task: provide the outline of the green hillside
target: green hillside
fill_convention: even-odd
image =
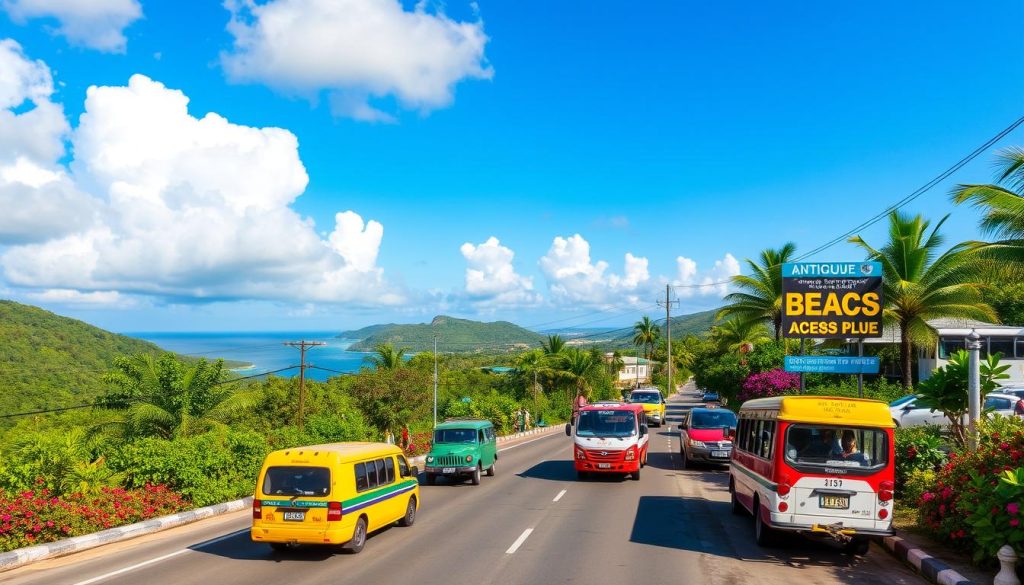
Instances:
[[[672,331],[673,337],[683,337],[690,334],[697,335],[702,335],[708,332],[715,321],[715,315],[718,311],[718,308],[706,311],[679,316],[672,318]]]
[[[517,347],[538,346],[543,336],[508,322],[482,322],[437,315],[431,323],[374,325],[360,330],[344,332],[337,337],[360,340],[348,348],[354,351],[372,351],[375,346],[381,343],[389,343],[412,352],[432,350],[434,333],[438,335],[438,350],[446,352],[470,352],[512,349]]]
[[[634,333],[629,325],[621,328],[610,330],[606,333],[589,334],[579,340],[567,335],[568,344],[578,346],[594,346],[607,349],[627,349],[635,347],[632,342]],[[707,334],[715,320],[715,315],[718,309],[672,317],[672,339],[680,339],[690,334],[701,336]],[[664,335],[664,318],[657,322]]]
[[[78,320],[60,316],[40,308],[0,299],[0,414],[45,408],[69,406],[89,402],[101,394],[103,389],[102,376],[109,368],[114,357],[124,354],[143,352],[159,353],[161,348],[149,342],[111,333]]]

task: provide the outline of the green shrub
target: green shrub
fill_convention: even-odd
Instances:
[[[931,489],[935,484],[937,472],[932,469],[912,469],[904,479],[902,484],[902,488],[898,487],[896,495],[896,504],[901,507],[916,508],[923,494]]]
[[[895,429],[895,477],[897,494],[906,502],[914,502],[915,506],[918,498],[902,494],[911,475],[918,471],[936,471],[945,463],[946,455],[942,448],[945,443],[941,433],[941,428],[935,425],[900,428]]]
[[[124,445],[109,458],[111,467],[125,474],[127,488],[143,487],[148,484],[163,484],[181,493],[198,506],[209,505],[252,494],[259,470],[270,446],[264,437],[250,432],[228,431],[214,432],[172,440],[148,438]]]

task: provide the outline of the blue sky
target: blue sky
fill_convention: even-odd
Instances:
[[[385,0],[274,0],[257,4],[190,3],[188,12],[165,2],[124,0],[94,22],[128,22],[97,40],[58,10],[40,13],[34,0],[16,0],[0,16],[0,38],[17,42],[16,57],[48,68],[54,91],[43,100],[63,107],[65,151],[32,163],[60,177],[66,208],[82,209],[73,226],[52,217],[31,236],[0,224],[0,289],[5,295],[117,330],[347,329],[379,321],[421,321],[441,312],[486,320],[508,318],[527,325],[604,310],[608,326],[634,321],[667,283],[698,283],[735,274],[736,261],[791,239],[804,251],[844,232],[920,186],[1024,113],[1024,38],[1018,30],[1024,11],[1020,2],[950,3],[787,4],[663,2],[636,5],[584,2],[451,2],[422,9]],[[154,104],[173,89],[185,94],[193,119],[213,112],[239,128],[222,136],[229,154],[187,151],[209,128],[163,137],[191,122],[129,135],[118,108],[137,108],[138,121],[155,117]],[[948,204],[953,183],[989,181],[993,156],[988,153],[906,208],[935,218],[953,212],[945,230],[950,242],[977,237],[975,212]],[[258,219],[230,203],[233,184],[208,187],[211,174],[231,164],[238,175],[268,185]],[[240,235],[236,240],[205,242],[203,230],[147,237],[184,218],[218,217]],[[291,132],[308,182],[276,180],[296,170],[295,150],[274,138],[255,148],[243,128],[271,127]],[[272,16],[290,11],[316,20],[316,30],[280,29],[270,36]],[[128,92],[97,92],[85,128],[81,122],[89,86],[124,88],[136,73],[161,86],[137,84]],[[684,313],[718,305],[720,286],[681,298]],[[384,227],[378,244],[361,223],[335,229],[335,214],[346,210]],[[815,259],[836,260],[860,257],[852,247],[840,244]],[[439,31],[435,36],[410,34],[410,14]],[[316,248],[334,233],[347,243],[326,256]],[[159,214],[128,202],[142,196],[160,198]],[[154,161],[126,160],[150,152],[142,141],[152,140]],[[394,22],[382,31],[367,17],[374,14]],[[166,184],[182,173],[193,173],[185,187]],[[997,146],[1022,144],[1020,129]],[[880,224],[863,235],[876,242],[885,226]],[[42,202],[35,219],[56,213]],[[306,229],[283,211],[316,224]],[[110,261],[109,251],[138,251]],[[171,154],[158,145],[181,139]],[[0,151],[0,167],[17,159]],[[33,105],[9,105],[19,115]],[[96,260],[91,272],[75,268]]]

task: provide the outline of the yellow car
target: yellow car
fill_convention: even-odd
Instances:
[[[411,526],[415,520],[419,504],[418,469],[410,466],[398,446],[380,443],[339,443],[278,450],[268,455],[260,471],[253,502],[251,536],[253,541],[266,543],[277,551],[301,544],[344,545],[345,550],[355,553],[362,551],[369,533],[397,522],[403,526]]]
[[[640,388],[631,392],[628,402],[642,404],[649,425],[659,427],[664,423],[666,414],[665,402],[659,389],[657,388]]]

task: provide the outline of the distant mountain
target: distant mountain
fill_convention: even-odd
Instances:
[[[354,351],[371,351],[380,343],[390,343],[399,348],[414,352],[432,350],[434,333],[438,335],[438,350],[446,352],[498,351],[539,346],[543,336],[506,321],[482,322],[437,315],[431,323],[411,324],[381,324],[341,333],[336,337],[358,340],[347,349]]]
[[[561,330],[551,330],[544,333],[558,333],[572,346],[594,346],[606,348],[633,348],[632,339],[634,335],[631,324],[620,328],[568,328]],[[673,339],[679,339],[688,335],[702,335],[707,333],[715,321],[715,315],[718,309],[714,309],[706,311],[672,317],[671,331]],[[657,321],[664,335],[664,319]]]
[[[673,317],[671,326],[673,337],[683,337],[690,334],[697,335],[707,333],[715,322],[715,315],[719,309],[713,309],[711,310]]]
[[[90,402],[102,394],[105,387],[101,377],[109,370],[115,356],[133,353],[158,353],[162,350],[152,343],[108,332],[83,322],[55,314],[40,308],[0,299],[0,414],[4,414],[45,408],[71,406]]]

